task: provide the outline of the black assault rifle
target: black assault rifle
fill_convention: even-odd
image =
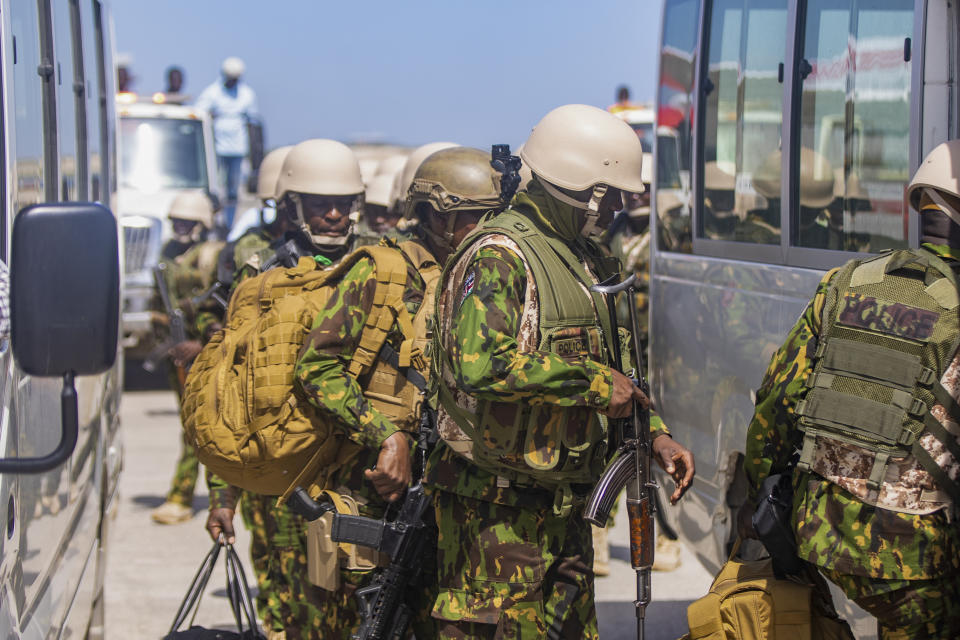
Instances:
[[[617,446],[615,454],[589,498],[585,510],[584,518],[594,526],[606,527],[611,510],[623,488],[627,489],[627,507],[629,523],[631,564],[637,575],[637,598],[635,602],[638,640],[644,639],[645,610],[651,599],[651,572],[654,559],[654,501],[652,491],[657,485],[651,481],[652,445],[650,438],[649,410],[634,399],[632,416],[628,418],[610,421],[611,434]],[[617,275],[590,289],[605,294],[614,335],[614,363],[617,369],[631,378],[649,398],[649,387],[644,377],[643,352],[637,318],[636,304],[637,278],[635,274],[616,284]],[[620,292],[627,293],[636,366],[632,372],[624,372],[619,344],[615,297]]]
[[[409,599],[417,595],[416,585],[420,582],[425,558],[437,544],[431,526],[424,518],[431,504],[419,479],[414,486],[408,488],[394,520],[382,520],[336,513],[331,505],[314,501],[302,487],[297,487],[288,499],[289,507],[308,520],[317,519],[329,511],[334,511],[331,537],[333,541],[357,544],[378,550],[390,557],[390,564],[377,572],[371,583],[356,590],[355,596],[358,600],[363,621],[352,636],[352,640],[402,640],[415,612]],[[420,460],[420,476],[430,450],[436,441],[435,415],[432,409],[424,408],[417,447]]]
[[[171,348],[187,339],[184,315],[181,309],[173,305],[165,277],[166,263],[161,262],[152,269],[156,286],[169,321],[169,329],[170,337],[150,353],[142,365],[145,370],[152,373]],[[177,374],[182,387],[186,376],[186,370],[182,367],[177,367]]]

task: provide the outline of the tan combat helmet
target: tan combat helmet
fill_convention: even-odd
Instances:
[[[192,228],[190,233],[186,235],[174,234],[177,240],[185,243],[196,242],[204,229],[208,230],[213,227],[214,208],[210,199],[203,191],[192,190],[179,193],[173,200],[168,211],[168,217],[172,220],[184,220],[199,223]]]
[[[391,198],[395,176],[386,174],[378,174],[373,177],[368,184],[366,189],[365,202],[369,205],[381,206],[385,208],[389,209],[392,203]]]
[[[799,201],[801,206],[816,209],[824,209],[835,200],[835,177],[833,168],[825,156],[809,148],[800,148],[800,178]],[[754,188],[758,193],[768,199],[781,199],[782,157],[781,150],[769,154],[753,177]]]
[[[433,233],[427,224],[420,224],[421,231],[440,246],[453,250],[454,231],[457,213],[468,211],[484,212],[503,208],[500,187],[501,174],[492,167],[490,154],[475,148],[463,147],[453,147],[440,150],[428,156],[419,166],[412,178],[404,208],[404,218],[415,221],[429,209],[431,215],[440,215],[447,219],[445,230],[441,237]]]
[[[911,206],[918,211],[933,209],[941,211],[955,223],[960,225],[960,139],[955,139],[940,144],[928,154],[917,170],[908,187],[907,194]]]
[[[270,151],[262,160],[258,171],[257,194],[258,198],[264,203],[268,200],[276,200],[276,186],[284,160],[293,147],[288,145]]]
[[[586,212],[585,223],[579,232],[588,237],[598,236],[604,231],[597,226],[600,203],[609,187],[628,192],[643,193],[645,189],[642,179],[643,147],[635,132],[626,122],[602,109],[586,105],[573,104],[559,107],[548,113],[535,127],[523,146],[520,157],[552,198]],[[559,189],[571,191],[591,191],[588,202],[577,200]]]
[[[276,187],[277,203],[287,200],[292,207],[291,215],[292,221],[316,247],[338,247],[348,244],[355,233],[364,200],[364,187],[358,161],[350,148],[339,142],[327,139],[311,139],[295,145],[284,159]],[[321,235],[313,235],[303,215],[301,196],[306,194],[326,196],[354,196],[349,213],[350,223],[347,233],[337,238]]]
[[[459,146],[454,143],[446,142],[433,142],[418,147],[407,157],[402,170],[396,175],[392,197],[394,204],[398,211],[402,211],[404,202],[414,175],[421,163],[429,156],[439,150]]]

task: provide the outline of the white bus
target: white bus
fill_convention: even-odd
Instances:
[[[118,225],[110,209],[116,193],[113,39],[109,15],[101,0],[0,0],[0,148],[4,172],[0,187],[0,260],[10,268],[13,333],[0,338],[0,638],[95,638],[103,635],[103,596],[108,515],[115,502],[122,457],[119,416],[122,373],[117,357],[120,278]]]
[[[945,0],[664,0],[657,101],[658,155],[655,181],[651,273],[651,382],[663,418],[697,455],[697,481],[680,506],[663,510],[667,521],[712,571],[720,568],[735,534],[734,514],[746,495],[741,462],[756,389],[769,360],[813,293],[824,271],[858,255],[897,247],[918,246],[918,217],[904,201],[905,186],[923,157],[939,143],[958,136],[958,75],[960,68],[957,6]]]

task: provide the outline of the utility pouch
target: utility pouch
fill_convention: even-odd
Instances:
[[[798,575],[804,570],[803,562],[797,557],[797,548],[791,520],[793,492],[792,483],[792,471],[768,476],[761,485],[757,507],[752,517],[752,524],[760,540],[772,558],[774,572],[777,578],[783,579],[785,575]]]

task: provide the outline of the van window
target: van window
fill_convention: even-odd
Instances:
[[[59,199],[63,201],[74,201],[79,200],[78,163],[85,160],[83,150],[78,148],[77,104],[75,91],[76,81],[73,52],[73,35],[71,25],[71,3],[58,2],[52,3],[54,42],[56,61],[54,67],[56,90],[58,136],[60,157],[59,186]]]
[[[782,117],[782,86],[778,78],[779,67],[785,59],[787,8],[786,0],[718,0],[713,6],[709,27],[709,58],[703,90],[705,97],[702,161],[699,167],[703,191],[702,236],[709,239],[771,244],[780,244],[780,148]]]
[[[93,201],[104,201],[101,177],[101,120],[99,116],[98,100],[100,93],[98,81],[95,17],[91,0],[80,1],[80,21],[82,40],[85,95],[85,113],[87,129],[86,141],[88,152],[88,169],[90,186],[89,199]]]
[[[666,0],[664,7],[662,45],[658,94],[656,144],[657,169],[655,177],[656,185],[657,241],[661,250],[692,252],[690,179],[692,162],[692,115],[698,21],[700,0]]]
[[[201,120],[125,117],[121,121],[121,171],[123,186],[147,192],[163,189],[208,188],[204,150],[202,124]]]
[[[15,211],[42,201],[44,192],[43,125],[43,81],[37,70],[40,65],[39,17],[36,2],[12,3],[9,8],[14,52],[13,79],[15,145],[14,150],[15,192],[12,199]]]
[[[842,4],[832,0],[810,0],[806,13],[801,66],[802,91],[799,98],[800,142],[795,152],[800,154],[798,189],[798,216],[794,241],[795,246],[868,252],[907,246],[908,210],[904,208],[904,189],[909,180],[909,143],[911,64],[904,61],[905,41],[913,31],[913,3],[908,0],[853,0]]]

